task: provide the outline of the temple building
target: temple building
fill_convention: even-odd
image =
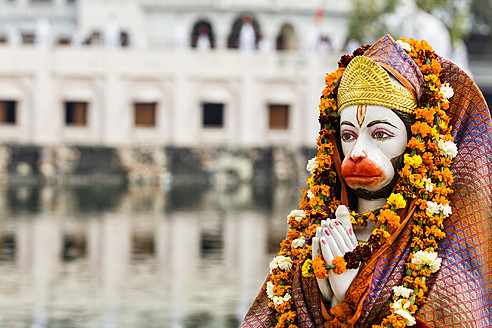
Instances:
[[[0,139],[5,142],[29,144],[75,144],[108,146],[142,144],[189,146],[200,144],[244,146],[266,146],[278,144],[296,146],[311,145],[317,134],[316,112],[325,72],[331,71],[339,52],[345,46],[347,4],[335,1],[255,1],[178,1],[134,0],[130,1],[2,0],[0,4],[0,32],[2,44],[0,48]]]

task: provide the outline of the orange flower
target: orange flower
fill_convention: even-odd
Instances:
[[[331,187],[328,185],[321,185],[320,187],[320,191],[321,195],[325,197],[325,200],[330,197],[330,193]]]
[[[320,255],[313,260],[313,266],[315,274],[318,279],[327,279],[329,276],[329,274],[325,267],[325,262],[322,256]]]
[[[297,238],[299,237],[301,233],[299,231],[295,230],[289,230],[287,233],[287,235],[288,239],[292,240]]]
[[[421,239],[417,237],[413,237],[412,239],[412,243],[411,246],[414,247],[417,245],[421,248],[423,248],[423,243]]]
[[[314,197],[309,200],[309,205],[312,209],[313,208],[317,209],[318,207],[321,208],[324,206],[324,202],[318,197]]]
[[[431,141],[428,141],[426,144],[426,148],[429,153],[437,154],[439,151],[438,145],[435,143]]]
[[[399,227],[400,223],[400,217],[394,213],[391,217],[388,218],[388,226],[391,228],[395,228]]]
[[[440,84],[438,76],[434,74],[429,74],[424,76],[424,80],[428,82],[433,85]],[[424,67],[432,67],[429,65],[424,65]]]
[[[416,123],[411,126],[412,133],[415,135],[417,135],[419,134],[424,138],[431,133],[432,129],[426,122],[422,122],[418,121]]]
[[[421,68],[422,73],[426,74],[430,74],[426,76],[436,76],[436,81],[435,81],[430,82],[434,85],[438,83],[440,84],[440,81],[438,80],[436,75],[438,75],[442,70],[441,66],[437,60],[436,58],[433,58],[430,64],[423,65]]]
[[[415,286],[420,288],[424,290],[425,291],[427,291],[427,287],[425,283],[425,281],[420,278],[416,278],[414,281],[414,284]]]
[[[300,228],[300,222],[297,221],[296,218],[291,217],[291,218],[288,219],[288,223],[292,230],[293,229],[295,228],[298,229]]]
[[[338,200],[333,200],[329,205],[329,209],[331,213],[335,213],[337,208],[340,206],[340,201]]]
[[[284,313],[280,316],[279,322],[294,322],[296,315],[297,314],[293,311],[288,311]]]
[[[433,236],[437,239],[441,239],[445,237],[445,233],[436,226],[434,225],[431,227],[426,227],[425,230],[425,235],[428,236]]]
[[[332,108],[336,106],[334,100],[330,98],[321,98],[319,106],[319,109],[321,113],[325,113],[325,110],[329,108]]]
[[[319,154],[318,152],[317,161],[319,164],[320,169],[321,168],[328,168],[333,164],[331,156],[323,154]]]
[[[435,108],[432,107],[428,108],[424,107],[420,107],[415,110],[416,119],[420,119],[422,118],[429,124],[433,124],[435,113],[436,115],[436,111]]]
[[[291,302],[286,301],[276,306],[275,307],[276,311],[282,313],[291,308]]]
[[[398,227],[400,223],[400,217],[394,212],[388,209],[385,209],[381,210],[379,215],[378,217],[378,221],[382,223],[387,223],[389,227],[394,228]]]
[[[425,238],[423,239],[424,247],[425,248],[426,248],[430,247],[434,249],[437,248],[438,244],[437,246],[437,241],[433,239]]]
[[[412,231],[413,235],[421,235],[423,234],[423,230],[420,226],[415,224],[415,225],[412,226]]]
[[[327,73],[325,79],[325,84],[330,86],[334,83],[336,83],[340,78],[345,70],[345,68],[338,68],[338,69],[331,73]]]
[[[306,200],[305,201],[303,197],[299,202],[299,208],[303,210],[308,210],[309,208],[309,204]]]
[[[394,327],[392,328],[404,328],[406,327],[406,323],[404,318],[402,316],[394,314],[390,314],[387,318],[387,324],[385,325],[386,327],[389,323],[390,324]],[[383,324],[384,326],[384,322],[383,320]]]
[[[362,214],[367,217],[369,221],[374,222],[376,222],[377,219],[375,215],[372,211],[367,211]]]
[[[292,286],[287,286],[277,285],[279,286],[274,286],[273,290],[276,295],[281,296],[285,295],[286,293],[290,293],[291,287]]]
[[[417,140],[415,137],[412,137],[408,143],[407,146],[409,148],[414,149],[418,151],[418,153],[422,153],[425,152],[426,148],[425,147],[425,143]]]
[[[403,283],[407,282],[409,284],[413,284],[413,280],[414,281],[413,277],[409,276],[405,276],[407,277],[403,278]]]
[[[384,242],[391,237],[390,233],[384,229],[376,228],[373,232],[372,234],[378,236],[380,236],[382,240],[382,242]]]
[[[339,275],[347,271],[347,264],[343,257],[339,256],[340,257],[335,257],[333,260],[332,265],[336,266],[335,270],[334,268],[333,271],[334,273]]]
[[[327,143],[321,144],[318,148],[318,150],[321,152],[326,152],[326,154],[331,155],[333,154],[333,147],[334,147],[332,143],[330,142],[331,143]]]
[[[451,185],[452,184],[454,180],[452,174],[452,172],[448,169],[450,168],[445,168],[442,172],[438,171],[433,172],[433,177],[437,179],[438,181],[442,181],[449,185]]]
[[[315,235],[316,229],[319,225],[316,225],[314,224],[312,225],[307,228],[306,227],[305,233],[310,236],[311,236],[311,237]]]

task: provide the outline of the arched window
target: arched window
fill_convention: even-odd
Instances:
[[[191,47],[193,48],[206,49],[215,47],[215,38],[213,30],[211,25],[208,21],[204,20],[199,20],[194,26],[192,31],[191,40]]]
[[[228,48],[249,50],[257,48],[259,38],[261,37],[261,30],[259,24],[255,18],[249,13],[245,13],[235,20],[232,27],[232,30],[228,38]]]
[[[297,40],[296,38],[294,29],[292,25],[287,23],[288,24],[283,24],[276,39],[276,49],[281,51],[284,50],[293,50],[297,49]]]

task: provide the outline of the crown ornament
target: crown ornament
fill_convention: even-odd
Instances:
[[[351,60],[341,78],[337,96],[338,114],[346,107],[352,105],[377,105],[386,107],[407,113],[414,114],[417,103],[411,92],[405,87],[394,85],[389,75],[380,65],[368,58],[363,56],[358,56]]]

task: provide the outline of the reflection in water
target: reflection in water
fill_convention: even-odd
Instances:
[[[237,327],[258,291],[268,272],[268,263],[277,250],[286,228],[286,214],[298,204],[299,187],[269,187],[242,185],[234,190],[217,190],[202,188],[176,187],[166,190],[155,187],[102,187],[0,186],[0,327],[61,327],[65,328],[94,327]]]

